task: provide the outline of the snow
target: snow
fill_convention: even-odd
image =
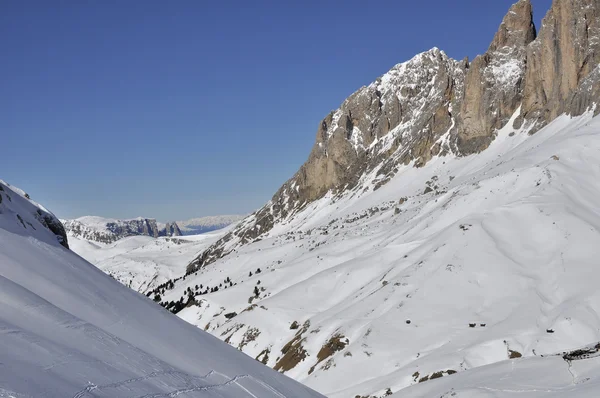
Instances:
[[[524,67],[522,63],[515,59],[509,59],[508,61],[495,63],[492,66],[491,64],[492,72],[495,78],[495,82],[504,89],[513,89],[523,74]]]
[[[93,264],[125,285],[144,294],[170,279],[174,279],[183,275],[191,258],[204,250],[226,233],[228,228],[204,234],[181,237],[164,237],[154,238],[147,236],[132,236],[121,239],[111,244],[104,244],[86,240],[69,234],[68,239],[72,250]]]
[[[91,230],[106,232],[110,232],[111,231],[107,228],[107,224],[113,223],[118,225],[122,225],[128,221],[139,221],[144,219],[140,217],[129,219],[122,219],[124,220],[93,216],[85,216],[70,220],[61,220],[62,223],[74,221],[81,223]]]
[[[26,198],[17,190],[2,182],[0,212],[0,327],[0,397],[166,397],[173,396],[210,397],[316,397],[320,395],[272,370],[167,312],[145,297],[123,286],[74,253],[59,245],[55,236],[35,218],[37,205]]]
[[[575,361],[570,364],[559,357],[551,358],[528,358],[501,362],[467,371],[450,377],[445,377],[419,384],[392,396],[397,398],[438,397],[448,398],[455,397],[459,398],[514,397],[525,398],[548,397],[567,397],[596,398],[600,388],[599,367],[597,361]]]

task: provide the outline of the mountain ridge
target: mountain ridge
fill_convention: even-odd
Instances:
[[[578,117],[600,100],[600,3],[596,0],[555,0],[544,18],[538,35],[533,20],[531,0],[520,0],[509,9],[485,54],[476,57],[473,62],[452,60],[436,48],[395,66],[372,84],[361,88],[345,100],[339,109],[329,114],[319,125],[315,144],[308,159],[296,174],[282,186],[265,206],[241,222],[237,228],[190,263],[189,272],[215,261],[240,246],[268,233],[275,224],[282,222],[329,192],[334,194],[354,188],[362,177],[375,171],[379,177],[372,188],[377,189],[390,180],[402,163],[422,167],[434,156],[465,156],[482,151],[490,145],[499,129],[505,125],[518,108],[519,113],[513,122],[516,129],[524,126],[531,135],[562,113]]]

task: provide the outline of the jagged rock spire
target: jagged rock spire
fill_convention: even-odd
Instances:
[[[599,100],[600,89],[599,84],[600,76],[592,76],[598,73],[598,65],[600,61],[600,0],[554,0],[551,8],[543,20],[539,36],[527,51],[527,70],[522,114],[524,118],[538,122],[536,129],[563,113],[578,115],[582,113],[595,102]]]
[[[457,141],[457,150],[462,154],[471,154],[485,149],[493,139],[495,131],[503,126],[508,121],[522,101],[523,82],[526,66],[526,47],[536,38],[536,32],[533,20],[533,10],[529,0],[521,0],[512,6],[504,18],[487,52],[483,55],[476,57],[470,66],[465,83],[465,94],[461,109],[461,121],[458,132]]]
[[[526,46],[536,38],[536,30],[533,19],[533,9],[530,0],[520,0],[511,7],[503,20],[488,49],[488,53],[497,51],[505,47],[517,48]]]

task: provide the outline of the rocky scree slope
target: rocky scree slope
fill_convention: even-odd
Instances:
[[[435,156],[460,157],[484,151],[495,138],[499,129],[507,124],[517,109],[519,113],[511,122],[516,129],[523,128],[531,135],[563,113],[577,117],[600,101],[600,0],[555,0],[543,21],[538,36],[532,18],[532,6],[530,0],[520,0],[510,8],[487,51],[470,62],[450,59],[443,51],[435,48],[393,68],[370,85],[361,88],[344,101],[341,107],[327,115],[319,125],[315,144],[306,162],[294,176],[282,186],[265,206],[241,222],[236,229],[202,253],[187,266],[190,273],[232,252],[235,248],[255,240],[327,194],[342,194],[354,188],[369,174],[376,175],[363,190],[377,190],[392,179],[402,164],[423,167]]]

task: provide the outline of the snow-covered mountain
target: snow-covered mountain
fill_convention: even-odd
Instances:
[[[600,299],[597,260],[600,250],[600,157],[600,71],[600,0],[555,0],[537,35],[530,0],[520,0],[510,8],[486,53],[472,60],[455,61],[436,48],[398,65],[371,84],[358,90],[320,123],[314,147],[306,163],[265,206],[218,236],[188,264],[185,274],[145,291],[164,307],[265,364],[333,398],[398,396],[403,397],[596,397],[599,385]]]
[[[543,396],[586,396],[597,384],[598,358],[570,363],[561,358],[540,356],[560,353],[600,341],[600,329],[597,258],[600,253],[600,212],[596,203],[600,193],[600,118],[594,118],[600,111],[600,0],[555,0],[537,35],[530,0],[520,0],[508,11],[487,52],[470,62],[453,60],[436,48],[398,65],[371,84],[358,90],[320,123],[315,144],[306,163],[263,208],[248,216],[189,264],[186,277],[154,290],[163,306],[264,363],[333,398],[385,396],[400,391],[398,396]]]
[[[600,275],[596,266],[600,245],[600,214],[596,199],[600,194],[600,119],[590,112],[575,118],[561,116],[533,135],[509,125],[500,131],[487,150],[467,157],[436,157],[421,168],[401,165],[395,177],[375,191],[377,179],[374,173],[362,180],[357,188],[342,194],[329,194],[282,222],[254,242],[236,247],[232,253],[190,274],[160,295],[164,306],[180,301],[189,305],[177,315],[329,397],[380,396],[440,377],[449,379],[441,386],[482,386],[463,396],[485,396],[485,388],[506,390],[489,396],[510,396],[508,390],[527,390],[521,385],[529,376],[530,386],[544,386],[542,375],[551,367],[555,382],[547,387],[560,397],[560,387],[587,389],[587,384],[573,386],[568,364],[562,360],[520,360],[562,352],[600,341],[600,294],[596,282]],[[573,366],[575,384],[598,379],[586,370],[588,366],[598,371],[600,359],[589,359]],[[423,386],[406,396],[441,396],[447,392]],[[501,373],[505,377],[500,384],[488,378]],[[497,367],[479,371],[480,367],[497,363]],[[513,366],[520,372],[502,373]]]
[[[70,220],[61,220],[69,235],[74,237],[83,239],[87,241],[106,244],[111,244],[123,238],[131,236],[148,236],[156,238],[162,236],[180,236],[182,234],[176,222],[163,224],[157,223],[155,219],[139,218],[124,220],[112,219],[93,216],[86,216]]]
[[[220,215],[218,216],[210,216],[198,218],[195,218],[183,221],[177,221],[176,223],[179,227],[184,235],[194,235],[212,231],[224,228],[239,221],[245,217],[240,215]]]
[[[145,297],[123,286],[68,249],[62,226],[52,214],[28,198],[24,192],[0,181],[0,317],[0,396],[20,398],[43,397],[272,397],[321,397],[317,393],[272,370],[167,312]]]

